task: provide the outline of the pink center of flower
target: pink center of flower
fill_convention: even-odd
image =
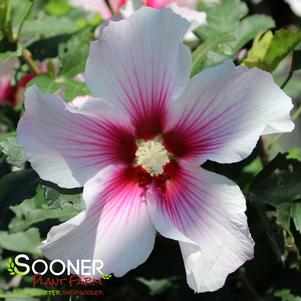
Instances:
[[[149,172],[140,165],[129,165],[125,170],[123,175],[126,182],[138,182],[140,187],[146,187],[153,183],[160,191],[164,193],[168,184],[169,180],[174,180],[180,173],[180,167],[176,161],[171,159],[169,163],[166,164],[163,168],[163,173],[151,176]]]
[[[155,139],[149,140],[141,140],[143,139],[136,140],[137,146],[135,153],[135,158],[125,171],[124,175],[127,181],[131,181],[138,182],[140,187],[146,187],[151,184],[157,185],[157,188],[164,192],[166,188],[168,182],[176,177],[180,168],[174,158],[172,154],[167,151],[162,141],[161,137],[156,137]]]

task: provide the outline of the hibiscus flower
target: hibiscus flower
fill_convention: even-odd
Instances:
[[[191,53],[181,42],[190,23],[168,9],[157,10],[143,7],[126,20],[111,21],[103,30],[99,39],[92,44],[85,72],[85,77],[94,99],[85,102],[77,108],[66,103],[58,95],[42,94],[35,86],[26,91],[26,112],[19,123],[17,131],[17,141],[24,146],[30,162],[41,178],[67,188],[84,186],[83,197],[87,208],[71,220],[52,228],[42,246],[42,250],[49,259],[71,260],[75,262],[79,259],[101,259],[104,263],[104,273],[112,273],[119,278],[145,261],[153,249],[157,230],[163,236],[178,241],[183,257],[189,286],[196,292],[212,291],[222,287],[228,274],[236,270],[247,260],[253,257],[253,242],[247,223],[245,198],[237,185],[223,176],[205,170],[199,166],[208,159],[222,163],[237,162],[247,157],[256,145],[260,135],[291,131],[295,125],[290,121],[291,99],[274,83],[271,75],[257,68],[249,69],[243,66],[236,67],[230,61],[201,72],[190,79],[191,65]]]
[[[129,0],[107,0],[114,14],[125,18],[130,16],[137,10],[143,6],[153,7],[159,9],[166,7],[170,8],[176,13],[187,19],[191,24],[189,29],[186,34],[185,39],[189,41],[192,41],[196,39],[196,36],[192,32],[200,26],[207,24],[206,23],[206,13],[197,11],[196,7],[198,2],[195,0]],[[112,13],[104,0],[70,0],[72,5],[83,8],[88,11],[93,12],[99,13],[104,19],[108,19],[112,17]]]

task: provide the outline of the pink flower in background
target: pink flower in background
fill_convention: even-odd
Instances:
[[[31,79],[35,76],[33,72],[28,73],[28,74],[21,78],[21,79],[17,84],[13,86],[11,83],[11,79],[14,66],[14,61],[10,61],[7,63],[1,63],[0,61],[0,103],[5,103],[9,104],[13,106],[17,105],[19,94]]]
[[[1,63],[0,61],[0,103],[5,103],[3,102],[11,103],[13,106],[15,101],[16,88],[11,86],[11,78],[14,66],[14,61],[12,60],[7,63]]]
[[[196,0],[130,0],[111,0],[110,3],[112,8],[115,13],[122,16],[126,18],[130,16],[138,9],[144,6],[152,7],[158,9],[166,7],[170,8],[176,13],[187,19],[191,24],[189,29],[185,38],[188,40],[193,40],[196,38],[192,32],[194,30],[198,27],[206,24],[206,13],[202,12],[198,12],[196,8],[197,2]],[[70,0],[72,5],[82,7],[88,11],[99,13],[104,19],[108,19],[112,17],[112,15],[104,0]]]
[[[179,241],[189,286],[196,292],[212,291],[222,287],[227,276],[253,257],[253,242],[247,224],[245,198],[237,185],[223,176],[207,171],[199,166],[208,159],[222,163],[237,162],[247,157],[256,145],[260,135],[291,131],[294,127],[289,115],[292,105],[290,98],[274,83],[271,75],[256,68],[236,67],[229,61],[199,73],[190,80],[191,56],[189,49],[181,43],[190,23],[168,9],[156,10],[144,7],[127,19],[116,22],[111,21],[103,29],[100,39],[92,44],[86,68],[85,77],[94,98],[76,108],[66,103],[57,95],[43,94],[35,86],[26,91],[26,112],[19,123],[17,131],[17,141],[24,146],[29,160],[42,179],[50,181],[67,188],[84,186],[83,196],[86,204],[86,210],[67,222],[52,228],[42,246],[43,253],[50,259],[75,260],[82,259],[101,259],[104,263],[103,272],[121,276],[144,262],[152,251],[157,231],[165,237]]]
[[[106,0],[70,0],[71,5],[78,7],[81,7],[86,10],[92,12],[99,13],[104,19],[108,19],[112,17],[112,14],[105,1]],[[116,13],[124,3],[124,0],[109,0],[109,2],[112,8]]]
[[[74,99],[73,100],[70,104],[77,108],[81,108],[81,106],[85,105],[87,101],[94,99],[91,97],[93,96],[86,95],[84,96],[78,96]]]

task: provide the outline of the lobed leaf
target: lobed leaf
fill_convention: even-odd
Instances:
[[[16,138],[15,136],[11,136],[1,141],[0,139],[0,148],[5,156],[6,154],[6,162],[17,167],[21,167],[26,161],[26,155],[24,150],[23,147],[16,142]]]
[[[3,212],[5,208],[9,206],[21,203],[24,199],[32,198],[36,194],[36,190],[37,186],[40,182],[40,178],[34,170],[30,169],[25,169],[27,170],[22,170],[9,173],[0,179],[0,211]]]
[[[270,31],[263,35],[258,35],[254,41],[252,47],[249,51],[246,58],[243,63],[245,65],[249,67],[258,67],[262,69],[270,72],[276,69],[278,65],[286,56],[290,54],[301,41],[301,30],[299,29],[291,32],[284,29],[280,29],[274,34]]]
[[[1,248],[12,251],[19,252],[26,252],[34,254],[40,254],[40,252],[38,248],[41,242],[40,233],[38,229],[36,228],[32,228],[26,231],[11,234],[5,231],[0,231],[0,248]]]

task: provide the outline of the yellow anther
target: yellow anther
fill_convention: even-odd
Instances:
[[[135,154],[136,156],[136,160],[137,164],[144,168],[151,176],[155,176],[163,173],[163,168],[166,164],[170,162],[169,158],[168,153],[160,141],[152,140],[150,141],[144,141],[139,143],[138,149]]]

